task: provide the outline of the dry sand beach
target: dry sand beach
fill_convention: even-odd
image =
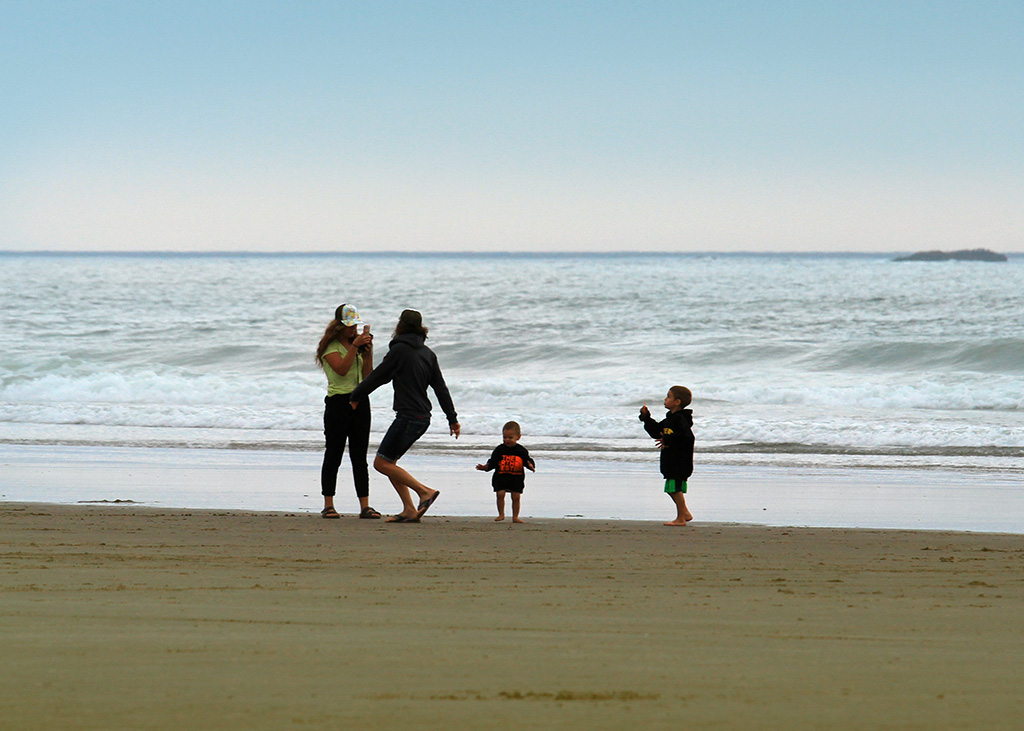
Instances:
[[[525,525],[497,524],[490,519],[429,516],[420,525],[390,525],[347,517],[335,522],[300,514],[2,503],[0,714],[5,729],[112,728],[626,728],[1013,728],[1024,714],[1021,611],[1024,594],[1024,542],[1016,535],[772,527],[695,523],[684,529],[663,528],[659,522],[535,520]]]

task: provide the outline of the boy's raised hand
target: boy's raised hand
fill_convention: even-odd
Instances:
[[[642,417],[646,417],[650,415],[650,412],[645,402],[641,407],[640,412],[640,416]]]

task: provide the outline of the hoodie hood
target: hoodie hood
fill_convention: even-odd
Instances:
[[[693,422],[692,415],[692,409],[688,409],[684,408],[673,414],[673,412],[668,412],[667,417],[672,419],[673,417],[682,421],[688,426],[692,426]]]
[[[418,349],[425,346],[425,338],[424,336],[412,333],[405,333],[394,338],[389,344],[389,348],[392,348],[399,344],[403,344],[414,349]]]

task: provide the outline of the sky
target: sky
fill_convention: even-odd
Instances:
[[[427,2],[115,1],[0,0],[0,251],[724,251],[904,251],[985,247],[1005,252],[1024,251],[1024,6],[1020,0],[793,2],[508,1]]]

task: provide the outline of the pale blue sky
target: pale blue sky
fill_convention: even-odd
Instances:
[[[1024,2],[482,2],[70,2],[0,0],[0,249],[317,251],[446,250],[887,251],[985,246],[1006,252],[1024,249]]]

